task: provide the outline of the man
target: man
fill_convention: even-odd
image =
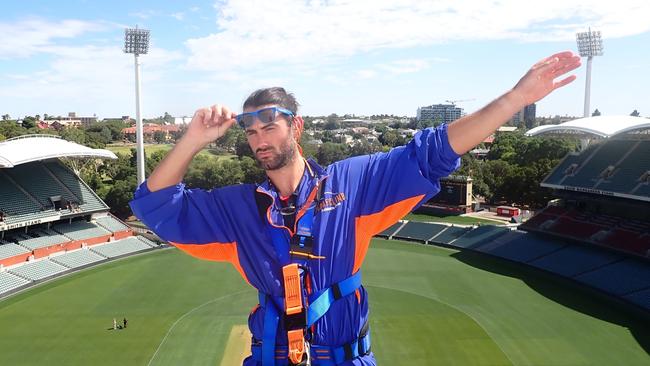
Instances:
[[[160,236],[187,253],[203,259],[231,262],[244,278],[259,291],[260,304],[249,315],[249,325],[252,335],[252,354],[244,361],[244,365],[376,365],[370,346],[367,293],[361,284],[361,267],[371,238],[440,191],[439,178],[447,176],[459,166],[459,157],[492,133],[516,112],[576,78],[572,75],[556,83],[554,79],[578,67],[581,59],[570,52],[562,52],[549,57],[534,65],[513,89],[475,113],[464,117],[450,124],[419,131],[410,143],[385,153],[356,157],[337,162],[324,169],[302,157],[298,146],[303,126],[294,97],[281,88],[262,89],[255,92],[244,102],[242,114],[237,115],[225,106],[217,105],[196,112],[184,136],[145,182],[139,187],[131,204],[134,213]],[[212,190],[186,189],[181,181],[193,157],[209,143],[219,138],[236,123],[244,128],[250,147],[269,180],[258,186],[245,184]]]

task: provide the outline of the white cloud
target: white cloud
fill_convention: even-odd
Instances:
[[[0,59],[5,58],[26,57],[36,53],[41,52],[43,47],[47,47],[53,44],[57,40],[74,38],[86,33],[101,31],[107,29],[107,23],[99,22],[91,22],[76,20],[47,21],[42,19],[29,19],[15,23],[0,23]]]
[[[172,17],[180,21],[183,21],[185,17],[185,14],[182,12],[179,12],[171,14],[171,18]]]
[[[412,73],[420,71],[425,69],[429,67],[429,62],[425,60],[421,59],[405,59],[391,62],[387,64],[379,65],[379,68],[384,70],[393,74],[397,74]]]
[[[185,43],[191,52],[187,65],[196,69],[227,71],[244,71],[266,65],[290,64],[294,65],[319,64],[376,50],[404,48],[456,41],[515,39],[524,42],[555,41],[569,41],[575,39],[575,32],[591,26],[602,31],[607,38],[620,37],[650,31],[650,4],[645,0],[632,0],[586,4],[581,0],[548,0],[537,2],[514,0],[477,0],[435,1],[407,0],[396,3],[390,0],[342,0],[324,1],[280,0],[271,2],[263,0],[231,0],[216,2],[218,32],[199,38],[190,39]],[[391,69],[398,72],[421,69],[422,65],[393,65]]]

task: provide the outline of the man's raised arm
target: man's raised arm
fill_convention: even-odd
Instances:
[[[543,98],[554,90],[575,80],[576,76],[572,75],[556,82],[555,79],[579,67],[580,57],[568,51],[552,55],[538,62],[521,78],[514,88],[479,110],[450,124],[447,131],[450,145],[457,154],[461,155],[467,152],[480,143],[506,122],[518,111],[527,105],[531,104]]]
[[[235,123],[235,118],[236,114],[230,111],[227,107],[219,105],[213,105],[212,107],[199,109],[195,113],[186,132],[164,159],[155,169],[147,180],[147,188],[152,192],[171,186],[175,185],[181,182],[194,156],[202,150],[209,143],[223,136],[228,129]]]

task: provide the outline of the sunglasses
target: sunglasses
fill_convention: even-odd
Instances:
[[[278,114],[283,114],[292,118],[295,115],[290,110],[279,107],[268,107],[270,108],[265,108],[252,112],[243,113],[236,116],[237,123],[244,129],[248,128],[254,124],[257,119],[263,124],[268,124],[274,122],[278,116]]]

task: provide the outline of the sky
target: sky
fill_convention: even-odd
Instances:
[[[102,118],[135,115],[135,80],[133,55],[123,53],[124,28],[137,26],[151,31],[150,52],[141,56],[142,112],[144,118],[159,116],[167,112],[175,116],[191,116],[197,108],[219,103],[239,112],[244,99],[255,89],[280,85],[296,95],[303,115],[353,114],[358,115],[387,114],[415,116],[417,107],[454,100],[470,114],[512,87],[534,62],[561,50],[577,50],[575,34],[590,29],[602,31],[605,55],[593,59],[591,99],[591,110],[597,108],[605,115],[627,115],[636,109],[644,116],[650,116],[650,3],[646,0],[595,1],[575,0],[547,0],[535,2],[516,0],[417,0],[409,1],[361,0],[301,1],[287,0],[87,1],[22,0],[0,2],[0,112],[17,119],[26,115],[65,115],[69,112]],[[583,58],[583,66],[575,72],[579,79],[537,103],[537,116],[562,115],[579,116],[583,114],[586,62]]]

